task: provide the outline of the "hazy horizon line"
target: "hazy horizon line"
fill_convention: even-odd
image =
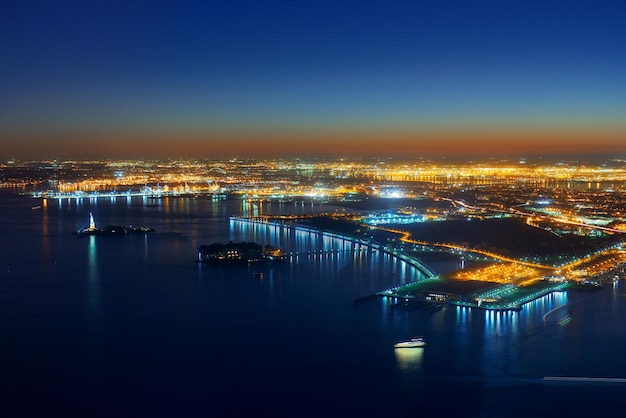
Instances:
[[[326,131],[249,131],[181,133],[169,132],[144,133],[93,131],[57,133],[33,135],[1,134],[0,155],[5,159],[72,158],[86,159],[101,158],[239,158],[296,158],[301,157],[314,158],[401,157],[407,158],[456,156],[499,157],[508,155],[527,156],[626,154],[626,129],[544,129],[529,127],[517,130],[495,129],[449,129],[413,131],[366,130]]]

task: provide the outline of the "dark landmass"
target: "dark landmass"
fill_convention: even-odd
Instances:
[[[565,255],[572,256],[579,256],[608,246],[620,240],[618,236],[612,235],[601,237],[588,237],[571,234],[558,236],[547,231],[527,225],[524,220],[516,218],[501,218],[503,219],[467,220],[453,220],[442,222],[428,222],[416,224],[402,225],[402,229],[410,232],[413,239],[433,242],[458,244],[464,247],[480,249],[516,258],[525,257],[556,257]]]
[[[484,250],[514,258],[531,257],[540,257],[546,259],[553,259],[562,256],[570,258],[586,254],[611,245],[621,240],[619,236],[613,235],[598,237],[581,236],[573,234],[556,235],[545,230],[527,225],[523,219],[515,218],[482,219],[437,221],[400,225],[388,225],[388,227],[409,232],[412,239],[432,243],[448,243],[470,248]],[[298,221],[320,230],[334,232],[384,244],[395,241],[399,238],[399,234],[373,229],[360,223],[340,218],[325,216]]]
[[[250,262],[265,261],[281,261],[286,259],[285,253],[280,249],[269,246],[265,246],[252,242],[242,242],[236,243],[230,242],[226,244],[216,243],[208,245],[200,245],[198,248],[199,256],[199,260],[216,263]]]
[[[154,231],[154,229],[150,227],[137,227],[129,226],[127,227],[115,225],[109,225],[102,228],[92,228],[94,229],[87,228],[77,231],[76,234],[80,236],[89,235],[95,235],[114,236],[119,235],[144,233],[149,233]]]

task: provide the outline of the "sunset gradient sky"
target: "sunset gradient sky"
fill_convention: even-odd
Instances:
[[[29,0],[0,5],[1,90],[0,99],[0,158],[55,157],[161,157],[302,156],[496,154],[626,153],[626,1],[439,1],[383,2],[293,1],[113,1],[39,2]]]

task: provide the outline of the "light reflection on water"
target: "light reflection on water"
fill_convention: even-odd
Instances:
[[[458,328],[463,328],[467,326],[471,321],[472,312],[473,310],[472,309],[467,307],[457,306],[456,309],[456,323]]]
[[[495,311],[491,310],[485,312],[485,335],[508,335],[516,333],[518,330],[518,325],[517,318],[520,313],[513,311]]]
[[[240,239],[247,241],[253,241],[265,245],[278,246],[288,253],[292,262],[304,261],[308,262],[313,261],[320,265],[330,262],[338,272],[345,266],[354,264],[360,268],[368,268],[372,271],[381,267],[384,271],[391,270],[393,283],[402,284],[426,278],[420,271],[409,266],[406,262],[388,254],[378,251],[373,251],[370,247],[351,240],[328,235],[310,230],[305,230],[284,225],[243,222],[230,219],[230,233],[233,240]],[[375,291],[382,291],[386,288],[379,288]]]
[[[538,324],[545,325],[557,320],[568,314],[567,309],[568,297],[567,292],[562,291],[549,294],[543,297],[530,302],[524,305],[522,310],[520,313],[521,318],[525,323],[527,327]],[[564,309],[556,309],[562,307]]]
[[[99,310],[99,272],[97,254],[98,256],[97,247],[97,238],[94,234],[89,236],[88,255],[88,302],[90,310],[95,313]]]
[[[512,311],[491,311],[458,307],[449,307],[433,315],[415,310],[391,309],[391,304],[398,301],[381,298],[382,323],[384,331],[402,339],[419,329],[450,336],[456,343],[450,350],[450,363],[455,365],[456,369],[471,373],[475,372],[485,376],[505,376],[511,373],[519,373],[520,360],[524,355],[524,345],[538,333],[545,330],[544,315],[557,307],[567,305],[567,292],[557,292],[525,304],[520,312]],[[342,270],[348,266],[352,266],[364,277],[356,286],[363,289],[358,296],[375,293],[389,286],[415,281],[425,278],[420,272],[390,254],[370,251],[368,247],[352,241],[305,230],[291,228],[283,226],[231,221],[230,228],[231,236],[281,247],[291,255],[291,263],[307,265],[316,264],[318,273],[329,283],[343,278]],[[423,351],[439,349],[436,335],[432,335],[433,343],[424,349],[416,350],[393,350],[397,368],[404,373],[420,374],[424,371]],[[567,313],[567,307],[553,314],[555,322]],[[417,327],[411,323],[418,317],[423,318]],[[376,281],[380,277],[386,277],[386,283]]]
[[[419,277],[411,267],[387,254],[368,253],[352,242],[286,228],[228,223],[228,216],[237,212],[239,202],[214,202],[201,199],[187,201],[119,198],[115,207],[108,198],[51,202],[47,212],[26,210],[5,226],[3,243],[0,288],[3,323],[0,335],[8,343],[3,372],[15,395],[51,392],[50,400],[91,398],[96,405],[117,405],[115,399],[137,398],[138,409],[155,400],[154,394],[170,389],[178,409],[191,394],[203,401],[212,390],[216,400],[233,392],[233,400],[257,394],[273,406],[276,392],[288,400],[304,392],[289,376],[312,382],[310,393],[322,387],[338,394],[347,387],[355,392],[371,394],[367,399],[391,399],[394,406],[402,393],[414,412],[438,395],[446,399],[467,399],[467,390],[481,408],[492,405],[491,416],[509,416],[524,398],[546,404],[573,405],[579,400],[595,408],[620,397],[621,386],[587,386],[563,403],[563,391],[540,384],[529,396],[516,386],[505,392],[512,376],[539,380],[545,375],[625,377],[623,362],[626,289],[623,281],[604,291],[557,293],[525,305],[521,312],[492,313],[449,306],[433,314],[420,309],[390,309],[394,300],[385,298],[354,305],[351,300]],[[230,240],[268,243],[299,252],[289,264],[256,264],[251,272],[262,271],[262,277],[252,275],[241,266],[216,266],[194,262],[197,245]],[[101,222],[153,226],[158,232],[141,237],[79,239],[71,235],[96,207]],[[422,349],[394,350],[393,342],[423,334],[428,345]],[[41,276],[41,267],[56,261],[52,275]],[[245,355],[252,334],[258,356]],[[3,219],[11,219],[18,206],[4,209]],[[559,319],[572,312],[570,325],[558,326]],[[404,406],[384,412],[407,416]],[[302,205],[284,204],[285,210],[303,211]],[[492,392],[485,382],[503,382]],[[597,402],[589,402],[588,392],[595,390]],[[543,315],[567,302],[544,321]],[[43,217],[32,225],[27,223],[36,215]],[[33,380],[23,372],[32,369]],[[262,212],[273,211],[264,203]],[[476,407],[465,415],[477,415]],[[170,371],[161,374],[162,364]],[[319,249],[335,251],[320,254]],[[213,378],[215,386],[206,386]]]
[[[408,373],[415,373],[421,370],[422,364],[422,359],[425,348],[417,347],[415,348],[395,348],[394,352],[398,367],[400,371]]]

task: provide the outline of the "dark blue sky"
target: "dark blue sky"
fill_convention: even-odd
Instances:
[[[274,136],[309,144],[301,152],[312,152],[314,139],[341,141],[348,131],[355,141],[359,133],[395,136],[400,148],[415,151],[438,135],[470,143],[489,131],[491,144],[502,143],[503,150],[511,148],[510,132],[522,142],[524,131],[533,138],[547,139],[546,132],[559,132],[559,142],[573,132],[599,136],[608,150],[617,150],[626,130],[626,1],[499,1],[327,2],[323,1],[135,2],[101,1],[83,2],[14,2],[0,6],[0,46],[2,52],[0,110],[0,156],[22,155],[36,146],[41,150],[88,149],[105,152],[100,143],[107,140],[112,148],[135,141],[143,147],[158,143],[164,153],[172,153],[171,141],[181,138],[182,149],[201,149],[208,152],[227,135],[235,140],[220,152],[237,154],[256,141]],[[345,152],[354,145],[346,139]]]

